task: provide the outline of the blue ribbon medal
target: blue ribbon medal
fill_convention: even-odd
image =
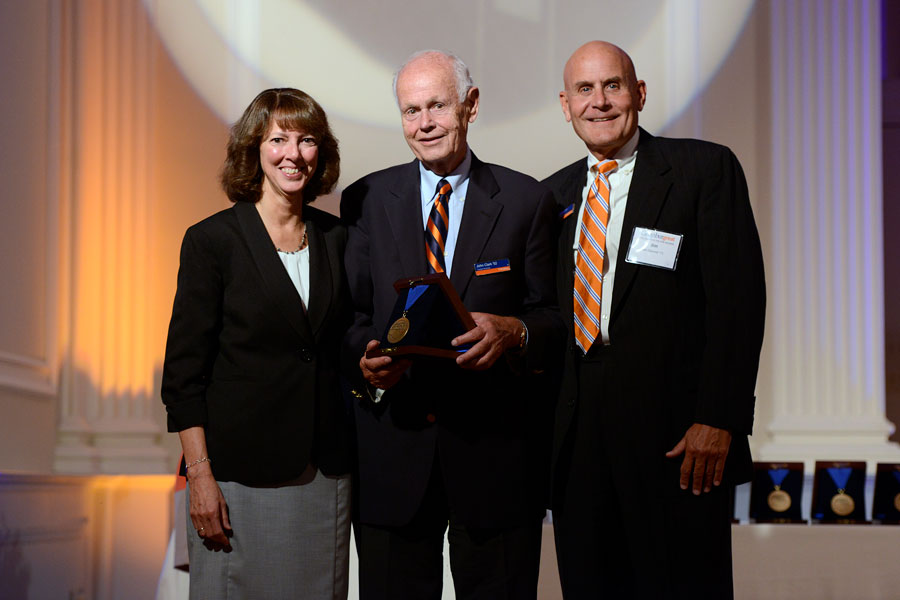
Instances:
[[[772,469],[768,470],[769,476],[773,483],[774,489],[767,497],[767,505],[775,512],[781,513],[786,511],[790,508],[792,501],[790,494],[781,489],[781,485],[789,471],[786,467],[778,469]]]
[[[855,501],[850,495],[846,493],[846,488],[849,478],[852,473],[852,467],[833,467],[826,470],[837,488],[837,493],[832,498],[830,503],[831,510],[838,516],[845,517],[853,513],[855,509]]]
[[[393,344],[400,342],[407,334],[410,328],[410,322],[407,316],[408,311],[414,304],[424,293],[428,289],[428,285],[419,285],[408,288],[404,310],[402,314],[390,327],[386,336],[388,341]]]

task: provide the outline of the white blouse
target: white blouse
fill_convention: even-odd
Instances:
[[[307,245],[304,249],[293,252],[288,252],[278,251],[278,255],[301,298],[304,308],[308,309],[309,293],[309,246]]]

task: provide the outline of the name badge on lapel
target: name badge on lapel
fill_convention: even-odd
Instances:
[[[509,259],[500,259],[498,260],[488,261],[475,264],[475,276],[482,276],[510,270],[510,264]]]
[[[675,270],[683,236],[679,234],[675,234],[639,227],[635,227],[626,256],[626,262],[635,264],[655,267],[670,270]]]

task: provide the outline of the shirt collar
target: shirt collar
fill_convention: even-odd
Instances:
[[[632,136],[615,155],[613,159],[617,161],[617,166],[613,173],[629,171],[633,170],[637,152],[640,130],[637,128]],[[588,177],[592,179],[591,171],[594,166],[600,162],[593,154],[589,153],[587,157]]]
[[[420,161],[419,166],[423,204],[427,204],[433,200],[435,190],[441,179],[445,179],[451,186],[454,194],[450,197],[458,197],[463,183],[467,181],[471,167],[472,159],[472,155],[471,151],[468,147],[463,161],[449,174],[445,176],[438,175],[427,169]]]

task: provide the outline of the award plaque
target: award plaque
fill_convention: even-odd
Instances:
[[[864,462],[826,461],[816,461],[811,514],[813,520],[822,523],[853,524],[865,524],[865,500],[864,493],[866,466]]]
[[[384,325],[383,333],[379,348],[366,352],[366,358],[381,356],[409,356],[414,355],[453,358],[466,351],[470,345],[454,347],[449,344],[454,338],[474,328],[475,324],[449,280],[444,273],[435,273],[425,276],[400,279],[393,284],[398,296],[390,317]]]
[[[802,462],[756,462],[754,466],[754,474],[751,485],[749,514],[751,522],[760,523],[806,523],[801,517],[801,499],[804,480],[804,468]]]
[[[876,470],[872,516],[873,521],[883,524],[900,525],[900,463],[878,463]]]

